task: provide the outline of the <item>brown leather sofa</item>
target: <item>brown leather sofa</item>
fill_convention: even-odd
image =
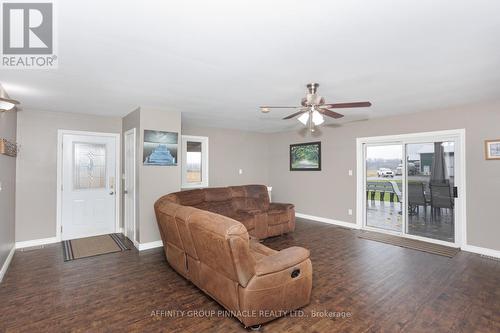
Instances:
[[[261,244],[256,240],[251,240],[244,225],[236,220],[204,210],[179,204],[175,194],[162,197],[155,204],[155,210],[167,260],[177,272],[193,283],[218,302],[247,327],[261,324],[282,316],[287,312],[309,304],[312,284],[312,268],[308,250],[300,247],[292,247],[279,251],[273,250]]]
[[[270,203],[267,187],[263,185],[246,185],[218,188],[213,188],[190,190],[173,193],[169,195],[169,200],[185,206],[190,206],[205,210],[229,217],[243,223],[250,235],[255,238],[262,239],[269,237],[281,235],[286,233],[293,232],[295,228],[295,212],[293,204],[275,203]]]

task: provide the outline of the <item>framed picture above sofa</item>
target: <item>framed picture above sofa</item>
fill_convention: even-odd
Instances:
[[[310,142],[306,143],[290,144],[290,171],[321,171],[321,142]]]

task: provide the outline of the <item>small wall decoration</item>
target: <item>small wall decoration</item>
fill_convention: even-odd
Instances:
[[[290,171],[321,171],[321,142],[308,142],[310,143],[290,144]]]
[[[0,138],[0,154],[3,154],[12,157],[16,157],[17,155],[18,149],[17,144],[9,141],[3,138]]]
[[[497,140],[486,140],[485,143],[485,156],[486,160],[500,160],[500,139],[495,139]]]
[[[152,130],[144,130],[143,165],[170,166],[177,166],[178,146],[178,133]]]

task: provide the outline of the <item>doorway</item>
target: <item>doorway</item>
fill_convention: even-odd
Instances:
[[[58,213],[57,226],[57,238],[63,240],[74,239],[119,232],[119,197],[120,185],[118,179],[119,172],[120,140],[120,134],[59,130],[58,135],[58,189],[57,208]]]
[[[125,152],[124,161],[124,232],[126,237],[127,237],[135,244],[137,243],[136,238],[136,128],[133,128],[125,132],[124,137],[124,154]]]
[[[465,219],[465,160],[463,151],[466,133],[462,130],[446,131],[393,136],[363,138],[357,139],[358,151],[358,225],[364,229],[403,236],[440,244],[459,247],[463,238],[461,234]]]

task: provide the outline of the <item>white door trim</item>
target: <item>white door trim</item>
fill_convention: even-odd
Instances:
[[[134,160],[132,174],[133,182],[134,186],[133,197],[133,212],[132,216],[133,236],[132,242],[136,245],[138,243],[136,239],[136,207],[137,201],[136,203],[137,198],[136,193],[137,193],[136,184],[136,174],[137,152],[137,146],[136,127],[128,130],[124,133],[124,171],[125,173],[126,157],[127,159],[126,148],[126,136],[132,134],[133,136],[133,142]],[[124,212],[123,216],[124,220],[124,235],[128,234],[127,233],[126,205],[127,200],[124,196]]]
[[[457,178],[460,182],[459,190],[460,202],[459,209],[457,209],[456,229],[454,246],[461,247],[467,246],[467,240],[466,189],[466,133],[465,129],[454,129],[450,130],[427,132],[405,134],[381,136],[357,138],[356,143],[357,169],[356,214],[356,223],[359,229],[373,230],[368,227],[364,226],[365,202],[366,191],[364,179],[365,171],[365,153],[362,145],[373,143],[387,144],[400,142],[402,144],[420,142],[425,142],[431,140],[447,139],[452,138],[456,140],[459,146],[460,155],[456,157],[461,166],[460,174]],[[403,233],[403,237],[418,239],[433,243],[451,245],[450,243],[411,235],[407,235]],[[383,230],[377,229],[376,232],[386,232]]]
[[[62,195],[61,191],[62,185],[63,155],[62,144],[64,135],[76,135],[99,136],[114,137],[116,140],[116,156],[115,171],[116,175],[115,179],[121,179],[120,175],[121,165],[121,133],[109,133],[93,132],[58,129],[57,148],[57,186],[56,191],[57,195],[56,212],[56,237],[57,241],[61,241],[62,211]],[[120,213],[121,191],[121,181],[115,181],[115,188],[116,197],[115,204],[115,232],[120,233]]]

